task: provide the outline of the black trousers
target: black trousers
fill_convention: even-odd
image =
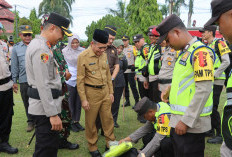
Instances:
[[[137,79],[139,91],[140,96],[141,100],[144,96],[148,97],[148,90],[144,88],[143,82],[142,82]]]
[[[73,87],[67,84],[68,89],[69,93],[69,107],[71,112],[72,120],[75,121],[79,122],[80,121],[81,113],[81,102],[80,97],[77,90],[77,87]]]
[[[10,133],[11,131],[12,122],[13,110],[13,90],[11,87],[11,89],[4,91],[0,91],[0,143],[4,142],[8,142]]]
[[[139,100],[139,96],[136,84],[134,77],[135,77],[135,73],[124,73],[125,83],[126,83],[125,88],[125,96],[126,100],[129,100],[129,94],[130,96],[129,91],[129,85],[130,83],[130,87],[132,91],[133,95],[134,98],[137,103]]]
[[[174,128],[172,128],[171,131],[171,139],[173,143],[175,157],[204,157],[205,141],[205,133],[198,133],[200,134],[192,133],[187,133],[183,135],[177,135]]]
[[[157,103],[161,101],[161,97],[160,99],[161,93],[158,88],[158,80],[151,82],[149,82],[149,87],[148,91],[149,95],[148,96],[151,101],[152,99],[152,101]]]
[[[114,90],[114,101],[111,108],[112,116],[113,114],[114,123],[117,122],[119,108],[120,104],[120,100],[123,92],[124,87],[115,87]]]
[[[170,137],[165,137],[162,141],[161,139],[160,148],[160,149],[155,152],[154,155],[156,157],[172,157],[174,156],[174,152],[171,139]],[[154,131],[148,134],[142,138],[142,139],[144,146],[143,148],[145,148],[148,143],[152,140],[156,132],[156,130],[154,130]]]
[[[21,98],[22,98],[25,109],[26,114],[27,118],[28,125],[29,124],[33,124],[33,121],[31,117],[28,113],[29,102],[29,98],[27,94],[27,90],[29,86],[27,82],[25,83],[20,83],[20,88]]]
[[[33,157],[57,157],[59,142],[59,132],[57,131],[52,131],[50,122],[49,117],[37,115],[31,115],[31,116],[34,121],[36,126],[35,129],[36,140],[35,147],[35,151],[33,155]]]
[[[211,124],[213,131],[215,128],[216,132],[216,135],[219,135],[217,136],[221,135],[221,120],[220,115],[218,111],[219,101],[220,101],[220,97],[223,87],[224,86],[218,85],[214,85],[213,90],[213,108],[211,116],[210,114],[211,118]]]

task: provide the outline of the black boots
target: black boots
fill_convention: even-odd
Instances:
[[[10,146],[8,142],[3,142],[1,143],[0,144],[0,152],[5,152],[9,154],[15,154],[19,151],[18,150],[17,148],[13,148],[11,145]]]

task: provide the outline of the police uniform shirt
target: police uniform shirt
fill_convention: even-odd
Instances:
[[[5,57],[6,59],[7,57],[8,51],[8,47],[7,43],[3,42],[5,41],[0,40],[0,49],[3,53]]]
[[[61,79],[58,72],[57,68],[57,64],[54,59],[53,56],[51,49],[49,49],[49,44],[45,38],[39,35],[37,35],[31,42],[28,46],[26,53],[26,70],[28,82],[29,86],[38,90],[39,94],[41,100],[40,100],[29,98],[29,105],[28,112],[33,115],[45,115],[48,117],[56,115],[60,113],[61,111],[61,106],[62,96],[57,99],[53,99],[51,91],[51,89],[54,89],[61,90],[62,86],[61,83]]]
[[[169,47],[167,49],[166,47],[163,53],[162,52],[162,56],[161,58],[162,64],[161,69],[160,69],[158,78],[161,80],[164,79],[172,79],[172,76],[175,64],[177,58],[177,54],[175,50]]]
[[[136,74],[136,76],[140,82],[148,81],[148,79],[141,74]],[[141,62],[146,62],[147,65],[147,60],[144,61],[144,60]],[[148,44],[146,43],[145,42],[143,46],[146,45]],[[143,48],[143,47],[138,51],[142,51],[141,49]],[[139,64],[141,64],[140,62]],[[140,52],[140,53],[141,53],[142,52]],[[147,53],[148,53],[148,52],[147,51]],[[147,55],[148,57],[148,54]]]
[[[115,67],[113,66],[120,63],[119,62],[119,61],[117,53],[117,49],[112,45],[108,46],[107,45],[106,54],[107,52],[107,57],[110,69],[111,75],[113,72]]]
[[[207,101],[210,94],[212,90],[211,88],[213,84],[212,79],[213,81],[213,75],[208,75],[209,77],[197,75],[198,68],[205,68],[198,65],[199,61],[195,60],[195,57],[198,51],[194,51],[196,52],[191,56],[193,57],[192,61],[192,65],[195,72],[194,78],[195,82],[195,94],[192,99],[184,115],[171,114],[171,117],[169,125],[170,127],[175,128],[175,127],[180,120],[188,126],[187,132],[192,133],[202,133],[210,130],[211,128],[211,120],[210,116],[206,116],[202,117],[199,116],[204,106]],[[212,57],[208,60],[206,60],[206,64],[208,64],[214,61],[212,61],[214,57],[212,52],[211,51],[209,55]],[[198,40],[195,36],[187,45],[191,45]],[[213,71],[213,65],[210,70]],[[187,49],[183,50],[187,52]],[[175,63],[178,64],[180,63]]]
[[[11,76],[11,74],[9,70],[9,67],[6,60],[4,52],[0,49],[0,80],[4,79]],[[11,88],[12,88],[13,84],[13,81],[9,81],[8,83],[1,85],[0,86],[0,91],[5,91]]]
[[[135,61],[134,50],[132,45],[128,45],[127,47],[124,47],[123,52],[126,57],[128,64],[128,66],[134,65]],[[128,69],[124,72],[127,73],[131,73],[131,69]]]
[[[107,59],[107,55],[108,54],[104,53],[100,56],[98,56],[95,54],[90,46],[89,48],[85,50],[79,55],[77,63],[77,87],[78,91],[81,101],[87,100],[86,95],[85,88],[85,84],[87,84],[97,86],[107,86],[109,89],[109,94],[113,94],[113,88],[112,83],[111,76]]]
[[[27,49],[27,45],[25,45],[22,41],[14,45],[12,52],[11,59],[11,66],[12,78],[14,83],[18,83],[17,82],[18,79],[19,83],[23,83],[27,82],[26,72],[25,65],[25,54]]]

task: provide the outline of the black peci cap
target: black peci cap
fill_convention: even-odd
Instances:
[[[110,35],[115,36],[116,36],[117,30],[117,28],[113,26],[109,25],[106,25],[104,29],[104,30],[110,34]]]
[[[150,98],[144,97],[136,104],[134,111],[135,109],[135,112],[137,112],[139,116],[143,116],[148,110],[152,108],[152,106],[154,103],[150,100],[148,99]]]
[[[142,34],[138,34],[134,36],[133,37],[133,42],[139,41],[140,39],[144,38]]]
[[[124,35],[121,39],[124,40],[130,40],[129,36]]]
[[[167,17],[160,23],[156,29],[159,32],[160,36],[157,42],[157,44],[158,44],[162,43],[163,39],[164,41],[167,36],[169,31],[173,29],[175,27],[181,24],[183,24],[184,25],[182,21],[177,15],[173,14]]]
[[[72,36],[72,32],[69,30],[68,29],[68,28],[70,24],[70,20],[69,20],[66,18],[56,13],[51,13],[49,16],[49,18],[47,15],[43,16],[41,23],[43,26],[43,22],[44,24],[45,22],[53,24],[61,28],[65,35],[69,37]],[[46,21],[43,21],[44,20]]]
[[[207,26],[215,24],[215,22],[219,19],[222,14],[232,9],[232,0],[213,0],[211,3],[212,15],[211,19],[204,25]]]
[[[207,26],[203,26],[205,27],[199,30],[200,32],[209,31],[215,32],[217,30],[217,26],[215,25],[211,25]]]
[[[108,32],[104,31],[105,30],[95,29],[93,36],[93,40],[95,40],[97,42],[105,44],[109,42],[108,41],[109,36]]]

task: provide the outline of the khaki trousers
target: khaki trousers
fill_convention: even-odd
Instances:
[[[108,142],[109,141],[114,141],[115,139],[114,132],[113,134],[114,128],[114,124],[112,115],[111,110],[111,105],[112,105],[109,94],[109,90],[108,86],[104,87],[105,88],[99,89],[95,88],[86,86],[85,88],[87,100],[88,101],[90,106],[90,110],[86,111],[85,112],[85,130],[86,138],[88,142],[88,148],[90,152],[94,151],[98,149],[97,145],[98,135],[95,122],[98,114],[99,113],[105,137],[107,147],[109,147]]]

